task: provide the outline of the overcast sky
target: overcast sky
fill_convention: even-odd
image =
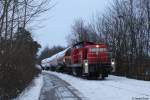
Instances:
[[[110,2],[110,0],[53,0],[53,4],[56,3],[56,6],[45,14],[42,15],[44,19],[44,21],[41,21],[36,24],[39,26],[40,26],[38,30],[34,30],[34,36],[37,41],[42,45],[42,47],[48,46],[51,47],[54,45],[56,45],[67,46],[67,42],[66,39],[67,35],[71,33],[71,26],[73,23],[75,19],[81,18],[85,20],[90,21],[92,18],[92,16],[98,13],[104,13],[106,8]]]

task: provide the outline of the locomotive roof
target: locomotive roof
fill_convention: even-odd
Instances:
[[[96,44],[101,44],[103,43],[98,43],[86,41],[82,41],[80,42],[79,42],[73,45],[73,47],[81,44],[85,44],[85,43],[93,45]]]
[[[73,45],[73,47],[77,45],[87,43],[92,44],[96,44],[94,42],[82,41],[80,42],[79,42]]]

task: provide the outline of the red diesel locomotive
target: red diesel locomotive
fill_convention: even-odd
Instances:
[[[76,44],[69,50],[71,51],[66,52],[66,54],[64,58],[64,64],[65,64],[67,69],[71,69],[69,70],[75,75],[79,76],[84,75],[90,77],[99,77],[103,78],[108,76],[109,72],[110,74],[114,67],[114,61],[111,57],[111,53],[109,52],[108,51],[107,46],[104,44],[98,44],[90,42],[81,42]]]
[[[62,61],[58,60],[57,63],[62,66],[65,72],[74,74],[75,75],[79,76],[94,77],[99,77],[103,79],[108,76],[108,74],[114,71],[115,63],[114,59],[112,59],[111,54],[108,50],[107,46],[106,45],[101,43],[99,44],[91,42],[80,42],[74,45],[74,46],[63,51],[65,54],[63,56],[59,56],[58,54],[57,58],[55,58],[55,61],[61,57]],[[52,65],[52,64],[53,63],[49,64]],[[59,54],[61,53],[57,53]]]

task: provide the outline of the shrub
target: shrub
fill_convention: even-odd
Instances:
[[[21,28],[20,28],[14,37],[14,40],[10,42],[10,40],[4,41],[1,43],[6,44],[11,44],[6,46],[8,47],[3,48],[3,53],[1,53],[0,58],[0,99],[5,100],[10,99],[15,97],[24,90],[25,87],[29,85],[32,80],[34,76],[38,75],[39,72],[40,74],[40,70],[35,67],[36,61],[36,54],[40,45],[35,41],[33,39],[30,32],[27,31]],[[2,51],[1,49],[0,51]]]

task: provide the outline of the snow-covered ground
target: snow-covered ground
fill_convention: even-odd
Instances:
[[[43,86],[43,76],[41,75],[38,76],[40,77],[36,77],[33,81],[31,85],[28,86],[30,87],[28,87],[15,99],[13,100],[39,100],[39,98],[42,86]]]
[[[88,80],[80,78],[79,78],[65,74],[54,72],[47,72],[54,75],[56,75],[70,84],[81,92],[84,96],[90,100],[150,100],[150,82],[148,81],[144,81],[132,79],[127,79],[129,78],[115,76],[111,75],[105,80]]]

